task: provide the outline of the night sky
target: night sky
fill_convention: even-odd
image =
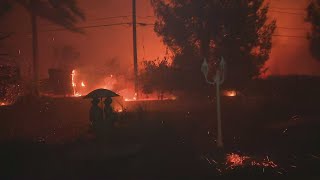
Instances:
[[[103,27],[89,28],[84,29],[86,34],[73,33],[63,30],[46,32],[44,31],[60,29],[62,28],[51,24],[43,19],[39,19],[39,46],[40,66],[41,70],[40,74],[42,78],[47,77],[47,69],[54,66],[56,62],[53,51],[53,47],[61,47],[65,45],[70,45],[80,52],[77,68],[85,67],[94,69],[102,65],[115,60],[120,63],[120,67],[119,71],[128,72],[132,71],[133,67],[132,42],[132,27],[129,25],[123,25]],[[306,12],[304,10],[307,6],[308,0],[270,0],[270,18],[276,18],[278,28],[275,33],[273,40],[273,47],[270,59],[267,63],[269,70],[268,74],[276,75],[293,74],[305,74],[320,75],[320,63],[313,59],[308,50],[308,42],[306,38],[310,25],[304,21]],[[0,43],[0,51],[9,53],[14,56],[17,61],[22,64],[29,64],[25,62],[31,62],[31,35],[30,31],[31,27],[29,17],[23,8],[17,6],[13,11],[0,19],[1,32],[15,32],[12,37]],[[79,5],[84,11],[86,15],[86,21],[77,26],[105,25],[116,23],[125,23],[131,21],[131,0],[79,0]],[[138,61],[154,59],[165,55],[166,49],[161,40],[153,31],[153,26],[137,26],[138,50]],[[149,0],[137,0],[137,21],[150,24],[154,23],[153,13]],[[28,67],[24,65],[23,73],[28,73]],[[107,18],[115,16],[128,16],[121,18]]]

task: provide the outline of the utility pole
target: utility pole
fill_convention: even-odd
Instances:
[[[222,130],[221,112],[220,93],[220,85],[224,82],[225,78],[225,73],[226,65],[223,57],[222,56],[219,65],[219,66],[216,71],[216,75],[214,76],[214,80],[213,82],[209,81],[207,75],[208,77],[209,67],[207,62],[205,58],[204,61],[202,65],[201,70],[203,73],[205,77],[207,83],[212,85],[216,85],[216,89],[217,107],[217,129],[218,133],[217,140],[217,145],[220,149],[221,148],[223,147]]]
[[[37,18],[32,9],[31,14],[32,32],[32,40],[33,58],[33,81],[32,90],[32,94],[36,96],[39,96],[38,81],[39,83],[39,65],[38,48],[38,37],[37,22]],[[31,1],[32,5],[31,3],[32,7],[34,5],[33,2],[35,1]]]
[[[136,24],[136,0],[132,0],[132,12],[133,34],[133,48],[134,64],[134,70],[135,86],[135,96],[138,97],[138,71],[137,54],[137,47]]]

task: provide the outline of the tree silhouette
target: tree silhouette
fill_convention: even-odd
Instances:
[[[188,0],[150,0],[157,18],[155,28],[155,32],[162,37],[163,42],[167,45],[174,54],[173,65],[178,70],[185,73],[181,78],[185,80],[190,77],[187,81],[192,87],[199,85],[199,81],[204,80],[201,76],[200,67],[204,57],[214,65],[218,58],[223,56],[227,63],[228,70],[226,83],[235,86],[240,87],[247,81],[260,75],[267,69],[262,69],[266,61],[268,60],[272,45],[272,35],[276,27],[276,23],[274,20],[268,21],[267,15],[268,9],[268,4],[264,5],[264,0]]]
[[[78,32],[82,32],[74,26],[80,20],[84,20],[85,18],[84,13],[78,8],[76,0],[3,0],[0,5],[1,5],[0,15],[6,12],[17,4],[22,6],[30,13],[32,28],[32,36],[33,58],[33,85],[32,94],[36,96],[40,93],[38,92],[39,72],[38,46],[38,38],[37,17],[41,17],[49,21],[62,26],[71,31]]]
[[[310,49],[311,53],[316,59],[320,60],[320,0],[315,0],[311,1],[307,9],[307,21],[311,22],[312,24],[312,31],[309,36],[310,44]]]
[[[142,84],[142,89],[143,93],[148,94],[152,94],[150,93],[156,92],[160,95],[158,97],[162,99],[165,92],[171,92],[173,89],[172,79],[173,77],[173,70],[170,66],[166,58],[162,60],[158,59],[151,61],[144,61],[144,70],[140,74],[139,80]]]

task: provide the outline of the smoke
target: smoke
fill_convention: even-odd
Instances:
[[[269,69],[266,75],[320,75],[320,63],[314,59],[311,55],[309,47],[309,42],[307,38],[307,35],[311,28],[311,25],[305,21],[306,15],[307,14],[305,10],[308,5],[309,0],[270,0],[270,4],[269,19],[276,19],[277,23],[277,28],[274,34],[273,41],[273,46],[270,58],[267,62],[265,66]]]

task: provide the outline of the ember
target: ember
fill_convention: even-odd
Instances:
[[[238,154],[232,153],[231,154],[227,154],[226,161],[226,165],[230,165],[229,166],[228,168],[232,168],[231,169],[237,166],[251,165],[252,166],[267,167],[275,168],[278,166],[274,162],[270,160],[268,156],[261,161],[259,161],[251,157],[247,156],[242,156]]]
[[[247,156],[241,156],[237,154],[233,153],[229,154],[227,154],[226,161],[227,166],[229,164],[231,168],[236,166],[240,166],[244,165],[244,161],[250,158]]]
[[[229,97],[233,97],[237,96],[237,91],[233,90],[227,90],[223,92],[223,95]]]

